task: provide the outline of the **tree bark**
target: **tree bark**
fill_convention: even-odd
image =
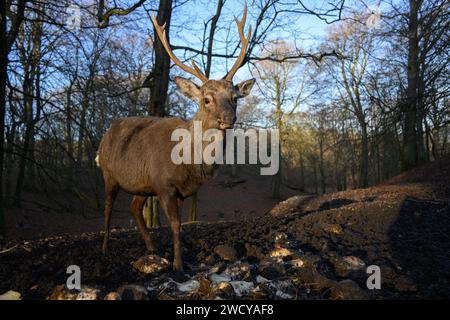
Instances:
[[[154,39],[155,61],[153,71],[154,82],[152,81],[151,93],[149,111],[150,115],[162,117],[166,115],[166,104],[169,80],[170,62],[170,58],[166,52],[160,40],[154,30]],[[169,40],[169,34],[172,9],[172,0],[160,0],[156,19],[159,25],[166,24],[166,35]]]
[[[419,163],[418,133],[417,130],[417,108],[418,96],[417,96],[419,72],[419,43],[418,30],[419,24],[418,17],[418,13],[422,3],[422,0],[409,0],[408,34],[408,51],[407,74],[408,83],[406,93],[407,95],[406,100],[403,106],[404,116],[403,141],[403,146],[402,169],[407,170],[416,167]]]
[[[4,210],[3,187],[4,146],[5,123],[6,103],[6,82],[7,76],[8,54],[7,46],[3,44],[6,44],[8,39],[7,34],[6,7],[6,1],[0,1],[0,43],[2,44],[0,47],[0,235],[4,234],[5,230],[4,219]]]

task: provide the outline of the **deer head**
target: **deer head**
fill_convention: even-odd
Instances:
[[[215,128],[223,130],[233,127],[236,120],[236,111],[238,99],[245,97],[249,94],[255,82],[255,79],[246,80],[236,85],[233,84],[232,79],[236,72],[243,64],[251,35],[251,25],[249,28],[247,38],[244,34],[244,30],[247,14],[247,6],[245,2],[243,16],[240,22],[235,16],[235,21],[237,25],[241,43],[242,45],[240,53],[234,65],[222,80],[209,80],[192,59],[192,68],[184,64],[173,54],[166,36],[165,25],[159,26],[154,15],[152,17],[152,21],[159,38],[167,53],[175,64],[183,70],[199,79],[203,83],[199,85],[188,79],[181,77],[176,77],[175,81],[179,90],[187,97],[197,102],[199,109],[196,114],[195,119],[203,122],[203,126],[207,128]]]

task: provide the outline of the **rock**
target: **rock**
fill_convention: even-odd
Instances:
[[[255,280],[256,280],[257,283],[265,283],[270,282],[269,280],[260,275],[257,275]]]
[[[11,290],[10,290],[6,292],[5,293],[0,295],[0,301],[3,300],[21,300],[21,294],[18,292]]]
[[[274,250],[270,253],[270,257],[275,258],[279,258],[286,259],[291,257],[294,255],[292,251],[288,249],[280,247]]]
[[[216,261],[216,257],[215,259],[214,255],[210,254],[212,255],[207,256],[204,260],[205,263],[209,265],[213,265]]]
[[[286,272],[284,265],[272,259],[267,259],[262,261],[259,265],[258,270],[261,275],[266,278],[271,279],[276,279],[285,276]]]
[[[223,272],[226,268],[226,264],[222,262],[220,262],[218,263],[212,267],[210,268],[209,272],[212,273],[219,273]]]
[[[48,298],[47,296],[47,300],[98,300],[100,291],[94,288],[82,286],[80,291],[74,290],[68,290],[65,285],[57,285],[52,291],[52,292]]]
[[[326,289],[330,288],[336,285],[336,282],[324,276],[314,269],[308,268],[299,268],[296,274],[296,277],[299,282],[306,285],[311,288],[315,290],[319,290]]]
[[[207,278],[203,276],[199,278],[198,277],[199,285],[198,292],[200,296],[205,296],[209,295],[212,289],[212,281]]]
[[[214,297],[218,297],[227,299],[231,299],[234,298],[235,295],[233,286],[228,282],[220,282],[213,288],[213,292],[212,292]]]
[[[238,261],[238,262],[232,264],[227,267],[223,272],[223,274],[229,275],[234,280],[245,280],[251,278],[251,269],[249,264]]]
[[[252,282],[240,281],[231,281],[230,283],[232,286],[237,297],[238,296],[239,297],[248,295],[254,287],[254,285]]]
[[[299,210],[301,205],[305,200],[306,199],[311,197],[305,196],[301,196],[297,195],[290,198],[277,204],[274,208],[271,209],[269,213],[273,216],[279,216],[284,215],[295,212]]]
[[[260,283],[256,285],[256,287],[250,292],[250,296],[252,299],[259,300],[265,300],[270,299],[272,298],[272,294],[270,289],[267,283]]]
[[[294,296],[295,292],[295,288],[290,280],[282,280],[280,281],[273,281],[270,285],[271,287],[275,289],[275,296],[281,299],[292,299],[296,296]]]
[[[263,260],[265,256],[264,255],[260,247],[253,245],[249,243],[245,243],[246,255],[248,257],[253,257],[258,259],[259,260]]]
[[[47,300],[75,300],[77,296],[77,292],[70,292],[65,285],[59,285],[54,287],[51,293],[47,298]]]
[[[343,260],[346,264],[347,263],[349,269],[352,270],[359,270],[364,268],[366,264],[365,263],[363,260],[357,257],[353,256],[347,256],[343,258]]]
[[[75,300],[99,300],[99,289],[89,288],[85,287],[87,288],[82,288],[81,292],[77,294]]]
[[[305,262],[301,259],[293,259],[295,260],[291,260],[287,262],[289,265],[295,268],[301,268],[305,266]]]
[[[325,231],[332,234],[336,234],[337,235],[342,234],[343,230],[341,226],[342,225],[336,224],[324,224],[323,229]]]
[[[353,256],[347,256],[345,257],[334,257],[330,259],[331,263],[333,264],[334,270],[337,275],[342,277],[346,277],[351,273],[355,271],[362,270],[365,266],[365,265],[364,261],[357,257]]]
[[[117,292],[120,296],[121,300],[148,300],[148,292],[146,288],[142,286],[138,285],[134,285],[132,284],[130,285],[124,285],[120,287],[117,291]]]
[[[121,298],[119,294],[120,293],[115,292],[111,292],[107,294],[104,298],[104,300],[121,300]]]
[[[360,288],[358,284],[354,280],[347,279],[337,283],[337,285],[331,288],[330,292],[331,296],[331,299],[336,300],[365,300],[369,299],[368,294]]]
[[[136,261],[132,263],[133,267],[139,271],[146,274],[152,274],[160,272],[166,270],[170,265],[170,264],[167,259],[160,257],[156,255],[147,255],[142,257],[141,257]]]
[[[213,284],[217,284],[221,282],[228,282],[232,280],[231,276],[224,274],[217,274],[213,273],[212,275],[211,273],[209,277]]]
[[[200,286],[200,285],[199,281],[195,280],[191,280],[181,283],[176,283],[177,285],[177,290],[181,292],[192,292],[197,290]]]
[[[218,255],[221,259],[229,261],[233,261],[237,259],[237,254],[236,250],[232,247],[227,245],[219,245],[214,248],[214,253]]]
[[[395,288],[400,292],[413,292],[417,291],[417,287],[415,283],[409,278],[405,276],[399,276],[393,281]]]
[[[274,238],[275,246],[276,248],[280,248],[284,245],[289,244],[288,237],[285,233],[281,232],[275,235],[275,240]]]

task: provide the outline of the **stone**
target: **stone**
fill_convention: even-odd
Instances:
[[[349,274],[355,271],[362,270],[365,266],[365,265],[364,261],[357,257],[353,256],[340,257],[338,256],[339,257],[334,257],[330,259],[331,263],[333,264],[334,270],[337,275],[341,277],[348,277]]]
[[[237,258],[237,254],[236,250],[232,247],[227,245],[219,245],[214,248],[214,253],[220,257],[222,259],[228,261],[235,261]]]
[[[228,282],[232,280],[231,276],[224,274],[217,274],[213,273],[212,275],[211,273],[209,277],[213,284],[217,284],[221,282]]]
[[[177,285],[177,290],[181,292],[192,292],[197,290],[200,286],[200,285],[199,281],[195,280],[188,280],[188,281],[181,283],[176,283]]]
[[[291,257],[294,255],[292,251],[286,248],[283,248],[281,247],[274,250],[270,253],[270,257],[275,258],[279,258],[286,259]]]
[[[284,265],[272,259],[267,259],[262,261],[259,265],[258,270],[261,275],[266,278],[271,280],[279,278],[285,276],[286,272]]]
[[[277,204],[274,208],[271,209],[269,213],[273,216],[280,216],[295,212],[299,210],[301,206],[302,202],[303,202],[310,197],[308,196],[301,196],[297,195],[290,198]]]
[[[76,300],[99,300],[99,290],[97,289],[91,288],[85,287],[87,288],[82,288],[82,289],[77,295],[75,299]]]
[[[358,284],[355,281],[348,279],[338,282],[336,286],[335,286],[330,289],[330,295],[331,299],[336,300],[365,300],[369,299],[368,294],[360,288]]]
[[[127,285],[124,285],[120,287],[117,291],[117,292],[120,296],[121,300],[148,300],[148,292],[146,288],[142,286],[138,285],[131,284]]]
[[[153,274],[161,272],[169,268],[170,264],[167,259],[160,257],[156,255],[148,255],[140,257],[137,261],[136,261],[132,263],[133,267],[139,271],[140,272],[147,274]]]
[[[238,296],[239,297],[248,295],[254,288],[254,284],[252,282],[242,281],[231,281],[230,283],[232,286],[237,297]]]
[[[211,293],[212,287],[212,281],[209,279],[203,276],[199,278],[198,277],[199,284],[198,293],[202,296],[206,296]]]
[[[288,236],[283,232],[281,232],[276,234],[274,240],[276,247],[278,247],[287,243],[288,243]]]
[[[336,285],[336,282],[324,276],[314,269],[306,268],[299,268],[296,274],[296,277],[300,283],[307,285],[312,289],[317,290],[327,289],[332,287]]]
[[[216,261],[216,257],[215,259],[214,255],[210,254],[212,255],[208,255],[204,260],[204,264],[205,263],[209,265],[213,265]]]
[[[223,272],[226,268],[226,264],[222,262],[220,262],[214,265],[214,266],[210,268],[209,272],[212,273],[219,273]]]
[[[245,243],[246,255],[248,257],[253,257],[258,259],[259,260],[263,260],[265,256],[264,255],[260,247],[257,246],[249,243]]]
[[[223,274],[229,275],[234,280],[242,280],[249,279],[251,276],[251,269],[249,264],[245,262],[244,263],[239,261],[237,262],[232,264],[227,267],[223,272]]]
[[[263,300],[271,299],[272,297],[272,293],[267,283],[258,283],[250,293],[250,297],[253,299],[258,300]]]
[[[219,282],[213,289],[213,295],[217,297],[228,299],[230,299],[234,298],[235,294],[233,286],[228,282]]]
[[[111,292],[107,294],[104,298],[104,300],[121,300],[121,295],[120,297],[119,293],[115,292]]]
[[[100,291],[94,288],[82,286],[80,291],[74,290],[68,290],[65,285],[57,285],[52,291],[52,292],[48,298],[47,296],[47,300],[98,300]]]
[[[295,260],[291,260],[287,262],[289,265],[295,268],[301,268],[305,266],[305,262],[301,259],[293,259]]]
[[[275,289],[275,296],[281,299],[294,299],[295,289],[291,281],[289,280],[282,280],[280,281],[273,281],[270,285],[271,287]]]
[[[21,300],[21,294],[18,292],[11,290],[10,290],[6,292],[5,293],[0,295],[0,301],[3,300]]]

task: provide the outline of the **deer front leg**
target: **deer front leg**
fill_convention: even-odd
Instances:
[[[161,205],[165,213],[170,224],[171,229],[173,238],[174,257],[173,264],[173,270],[177,272],[183,272],[183,267],[181,253],[181,246],[180,233],[181,225],[179,209],[179,202],[183,203],[174,195],[166,194],[159,197]]]

